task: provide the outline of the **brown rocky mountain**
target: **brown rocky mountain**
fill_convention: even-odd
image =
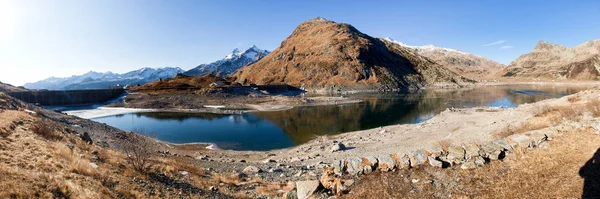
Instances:
[[[499,74],[506,66],[497,62],[485,58],[480,56],[464,52],[459,50],[428,45],[420,46],[411,46],[392,39],[388,37],[383,39],[413,50],[420,55],[424,56],[451,70],[460,75],[476,80],[489,80],[497,78]]]
[[[238,82],[262,84],[287,84],[300,87],[310,91],[327,92],[381,90],[414,89],[431,86],[456,86],[470,81],[427,58],[419,55],[412,50],[382,39],[374,38],[359,31],[351,25],[343,23],[338,23],[321,18],[317,18],[300,24],[287,39],[283,41],[279,47],[261,60],[238,71],[233,75]]]
[[[600,39],[592,40],[571,48],[542,41],[539,41],[535,48],[529,53],[522,55],[510,64],[505,70],[503,74],[504,77],[531,79],[560,80],[600,80]]]

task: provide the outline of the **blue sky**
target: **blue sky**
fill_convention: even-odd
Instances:
[[[580,1],[344,1],[339,0],[301,1],[283,1],[265,0],[249,1],[217,0],[213,1],[189,0],[0,0],[0,81],[18,85],[54,76],[61,77],[84,73],[91,70],[100,71],[124,72],[144,67],[176,66],[187,70],[199,64],[211,62],[224,57],[234,48],[246,48],[254,44],[263,49],[273,50],[290,34],[299,23],[319,16],[338,22],[350,23],[363,32],[376,37],[390,37],[410,45],[421,45],[430,44],[470,52],[506,64],[532,49],[539,40],[547,41],[572,47],[586,41],[600,38],[600,0]]]

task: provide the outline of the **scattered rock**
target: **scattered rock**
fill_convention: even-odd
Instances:
[[[297,196],[298,199],[306,199],[313,195],[316,192],[320,185],[320,182],[317,180],[310,180],[308,181],[298,181],[296,182]]]
[[[290,159],[292,160],[289,162],[297,162],[302,161],[304,160],[298,157],[294,157]]]
[[[271,170],[270,168],[268,172],[270,173],[279,172],[283,172],[283,170],[279,168],[271,168]]]
[[[94,168],[92,169],[97,169],[99,166],[95,163],[89,163],[90,167]]]
[[[523,149],[532,147],[535,145],[533,139],[525,135],[520,134],[516,134],[508,137],[509,143],[510,143],[512,148],[515,149],[518,147],[518,148]]]
[[[412,179],[411,182],[414,183],[418,183],[419,181],[419,179]]]
[[[336,161],[333,166],[334,168],[334,172],[337,174],[341,175],[346,170],[346,166],[345,161],[341,160],[337,161]]]
[[[342,151],[346,149],[345,145],[342,143],[334,143],[334,144],[331,149],[331,153],[332,152]]]
[[[506,139],[502,138],[503,139],[498,139],[493,141],[493,143],[501,147],[507,151],[512,152],[512,150],[513,150],[511,146]]]
[[[481,148],[484,153],[484,156],[490,159],[491,160],[497,160],[501,158],[501,156],[504,152],[504,148],[499,146],[496,144],[492,142],[482,146]]]
[[[377,166],[378,162],[376,158],[374,157],[369,156],[362,159],[362,163],[361,164],[362,170],[364,174],[368,174],[372,172],[375,167]]]
[[[89,132],[84,132],[81,136],[80,134],[80,138],[87,143],[91,145],[92,143],[93,145],[93,142],[89,134],[87,133]]]
[[[247,167],[243,169],[242,173],[249,174],[253,174],[258,173],[263,171],[259,168],[254,166],[247,166]]]
[[[414,152],[413,153],[411,157],[410,155],[410,161],[411,167],[417,167],[426,163],[427,163],[427,153],[425,150],[421,149]]]
[[[406,169],[410,168],[411,165],[410,158],[407,154],[392,154],[391,157],[395,160],[396,168],[402,169]]]
[[[271,159],[267,159],[265,160],[261,161],[264,163],[275,163],[276,161]]]
[[[182,176],[186,176],[189,175],[189,172],[185,171],[181,171],[180,173]]]
[[[461,164],[465,159],[465,150],[461,147],[454,146],[450,146],[449,148],[448,146],[446,160],[451,163],[454,164]]]
[[[352,158],[348,160],[347,161],[347,169],[346,169],[348,173],[355,175],[360,174],[362,171],[362,166],[361,168],[362,160],[361,158]]]
[[[441,168],[443,167],[443,163],[441,161],[434,159],[436,158],[430,157],[428,155],[428,160],[429,164],[433,167]]]
[[[212,186],[210,186],[209,190],[214,192],[218,191],[218,187]]]
[[[376,157],[376,158],[378,162],[378,169],[381,171],[385,171],[385,172],[393,170],[396,167],[394,159],[389,155],[380,155]]]
[[[464,146],[465,154],[465,158],[466,160],[470,160],[474,159],[478,157],[480,157],[481,153],[480,152],[480,148],[476,145],[471,144],[473,145],[468,145]]]
[[[480,166],[484,166],[485,162],[486,162],[484,158],[480,156],[479,156],[475,158],[474,161],[474,162],[476,165],[482,167]]]

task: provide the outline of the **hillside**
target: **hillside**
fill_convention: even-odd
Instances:
[[[194,76],[201,76],[209,74],[219,76],[227,76],[244,66],[251,64],[261,59],[265,56],[271,52],[259,49],[255,45],[245,50],[243,52],[236,48],[228,55],[223,59],[214,62],[209,64],[202,64],[184,73],[185,75]]]
[[[418,54],[424,56],[449,69],[456,73],[475,80],[488,80],[496,78],[498,75],[506,66],[497,62],[487,59],[483,57],[458,50],[430,45],[420,46],[413,46],[407,45],[399,41],[394,40],[388,37],[384,39],[404,47],[412,49]]]
[[[514,61],[507,67],[502,76],[512,78],[536,79],[553,80],[600,80],[600,39],[596,39],[579,45],[572,48],[568,48],[564,46],[542,41],[539,41],[535,48],[529,53],[522,55]]]
[[[414,89],[436,85],[448,85],[455,86],[468,80],[432,61],[415,53],[408,49],[400,46],[392,47],[392,43],[380,40],[365,34],[348,24],[338,23],[321,18],[317,18],[300,24],[287,39],[283,41],[278,48],[261,60],[240,70],[233,75],[239,82],[249,82],[259,84],[287,84],[315,91],[319,90],[327,92],[366,90],[381,90]]]
[[[0,82],[0,92],[8,92],[23,91],[27,91],[27,89],[20,87],[16,87],[12,85]]]
[[[121,74],[106,72],[103,73],[91,71],[82,75],[76,75],[69,77],[61,78],[51,77],[37,82],[24,84],[24,87],[31,89],[65,90],[105,89],[117,85],[121,86],[143,84],[162,79],[173,77],[179,73],[185,72],[179,68],[165,67],[163,68],[143,68],[125,73]]]
[[[205,88],[209,88],[211,83],[218,82],[228,82],[227,80],[221,77],[210,74],[202,76],[189,76],[180,74],[172,78],[156,81],[139,86],[136,86],[130,89],[136,91],[157,91],[161,90],[166,92],[167,91],[186,90],[191,89],[195,90]]]

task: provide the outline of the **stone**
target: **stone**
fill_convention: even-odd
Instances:
[[[414,183],[418,183],[419,181],[419,179],[412,179],[411,182]]]
[[[289,162],[297,162],[302,161],[304,160],[298,157],[294,157],[290,159],[292,160]]]
[[[435,158],[428,156],[428,161],[429,163],[432,167],[441,168],[443,167],[443,163],[440,161],[435,159]]]
[[[185,171],[181,171],[180,173],[182,176],[186,176],[189,175],[189,172]]]
[[[410,161],[411,167],[417,167],[426,163],[427,163],[427,152],[424,150],[420,149],[412,153],[412,156],[410,156]]]
[[[485,159],[483,157],[479,156],[475,158],[474,157],[474,162],[476,165],[482,167],[480,166],[484,166],[485,162]]]
[[[214,192],[218,191],[218,187],[212,186],[210,186],[209,190]]]
[[[464,170],[468,170],[475,169],[478,167],[474,162],[470,161],[468,162],[466,162],[462,164],[460,168]]]
[[[362,159],[361,167],[364,174],[368,174],[372,172],[375,167],[377,166],[378,162],[376,158],[371,156],[370,156]]]
[[[360,158],[351,158],[346,161],[347,163],[347,167],[346,171],[350,174],[354,175],[361,174],[362,170],[363,170],[361,166],[362,162],[362,159]]]
[[[532,147],[535,145],[533,139],[525,135],[519,134],[515,134],[508,137],[509,142],[513,148],[514,149],[518,148],[517,147],[521,149],[524,149]]]
[[[247,167],[243,169],[242,173],[247,174],[253,174],[258,173],[263,171],[259,168],[255,166],[247,166]]]
[[[394,159],[389,155],[380,155],[376,157],[376,158],[378,162],[378,170],[387,172],[392,170],[396,167]]]
[[[94,168],[92,169],[97,169],[99,166],[95,163],[89,163],[90,167]]]
[[[334,143],[334,144],[331,149],[331,153],[332,152],[342,151],[346,149],[345,145],[341,143]]]
[[[465,159],[465,150],[461,147],[454,146],[450,146],[447,150],[446,160],[451,163],[454,164],[461,164]]]
[[[309,180],[307,181],[298,181],[296,182],[297,196],[298,199],[306,199],[310,197],[316,192],[320,185],[320,182],[317,180]]]
[[[498,139],[491,142],[501,147],[505,150],[511,152],[513,151],[511,150],[513,150],[511,146],[508,142],[507,139],[503,138],[502,139]]]
[[[271,159],[267,159],[265,160],[261,161],[264,163],[275,163],[276,161]]]
[[[93,145],[93,142],[90,135],[89,136],[88,132],[84,132],[84,133],[80,135],[80,138],[87,143],[91,145],[92,143]]]
[[[346,169],[346,165],[345,161],[341,160],[337,161],[333,164],[334,171],[335,173],[340,175],[343,174],[343,173]]]
[[[528,136],[533,140],[532,143],[533,144],[532,147],[537,147],[544,142],[549,140],[549,138],[546,134],[540,133],[533,133]]]
[[[482,146],[481,148],[484,152],[484,155],[485,157],[490,159],[491,160],[498,160],[503,153],[504,149],[504,148],[499,146],[496,144],[492,142]]]
[[[480,157],[480,148],[476,145],[470,144],[472,145],[468,145],[464,146],[465,154],[465,158],[466,160],[470,160],[474,159],[478,157]]]
[[[411,165],[410,158],[407,154],[392,154],[391,156],[395,161],[396,168],[401,169],[406,169],[410,168]]]

